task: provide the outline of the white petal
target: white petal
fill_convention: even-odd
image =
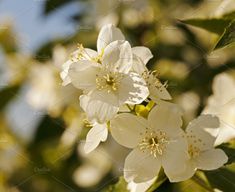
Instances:
[[[85,61],[86,60],[92,60],[94,58],[98,57],[98,53],[94,50],[88,48],[84,48],[83,53]]]
[[[232,139],[235,139],[235,128],[234,126],[229,124],[222,121],[221,120],[221,125],[218,131],[218,135],[214,144],[216,146],[220,145],[220,144],[228,142]]]
[[[129,72],[132,66],[132,53],[130,44],[126,41],[114,41],[107,46],[104,52],[102,64],[110,70],[114,72],[127,73]]]
[[[216,116],[208,115],[202,115],[190,122],[186,129],[186,131],[188,138],[188,142],[194,144],[192,145],[197,145],[201,150],[205,150],[209,149],[214,146],[214,143],[216,138],[209,134],[206,130],[209,128],[218,128],[220,124],[219,121],[219,120]]]
[[[197,162],[197,167],[198,169],[207,170],[211,170],[218,169],[218,168],[223,166],[228,160],[228,158],[226,154],[225,154],[223,150],[219,149],[213,149],[200,153],[200,155],[195,159]]]
[[[189,160],[185,162],[185,169],[182,169],[182,171],[174,174],[174,175],[170,177],[170,181],[173,182],[179,182],[184,181],[189,179],[194,175],[196,171],[196,167],[195,167],[193,162],[190,160]]]
[[[73,85],[79,89],[88,90],[94,89],[96,86],[96,75],[99,71],[99,68],[98,68],[96,63],[86,60],[82,60],[75,63],[72,63],[70,66],[69,72],[69,76]]]
[[[120,85],[118,88],[119,98],[123,103],[134,104],[139,104],[143,102],[148,96],[149,95],[149,91],[144,80],[141,76],[136,73],[130,73],[127,75],[121,80]]]
[[[127,157],[125,161],[124,170],[124,178],[128,181],[133,181],[137,183],[139,183],[151,180],[152,179],[157,176],[161,167],[161,165],[160,161],[156,158],[155,158],[149,153],[145,153],[141,151],[138,149],[134,149]]]
[[[178,137],[173,139],[169,141],[169,145],[168,143],[164,152],[163,151],[162,160],[162,164],[165,173],[171,182],[176,182],[177,178],[177,174],[178,176],[182,171],[186,169],[186,162],[187,162],[189,158],[188,153],[187,141],[186,141],[185,137],[179,137],[181,136]]]
[[[150,94],[150,98],[157,103],[159,99],[167,100],[171,100],[172,98],[168,91],[167,90],[165,86],[166,85],[163,85],[157,77],[152,73],[148,75],[146,79],[147,84],[149,88]]]
[[[111,24],[110,24],[103,26],[98,36],[97,43],[97,49],[99,54],[103,53],[102,52],[102,50],[104,50],[107,45],[114,41],[119,40],[125,40],[125,38],[120,29],[117,28]]]
[[[128,187],[127,187],[130,191],[131,192],[140,192],[147,191],[155,181],[156,179],[156,177],[148,181],[140,183],[137,183],[133,182],[133,181],[128,183]]]
[[[84,147],[84,149],[85,153],[89,153],[95,149],[99,144],[102,140],[104,142],[107,138],[108,134],[108,130],[106,124],[96,124],[91,128],[86,137],[86,141]]]
[[[118,95],[111,91],[111,92],[106,91],[108,90],[99,90],[95,89],[97,90],[92,91],[90,95],[90,96],[92,99],[93,100],[97,100],[107,104],[110,105],[117,107],[119,107],[120,104],[119,101]]]
[[[157,130],[163,130],[170,136],[174,137],[181,133],[180,127],[182,126],[182,121],[181,117],[182,113],[180,108],[176,105],[168,102],[164,102],[162,101],[152,109],[149,114],[148,118],[148,122],[151,128]]]
[[[89,96],[85,95],[81,95],[83,96],[80,96],[80,104],[82,108],[86,113],[87,116],[90,121],[94,120],[100,123],[104,123],[108,121],[114,117],[117,113],[118,112],[118,108],[103,102],[96,100],[92,100]]]
[[[136,46],[138,47],[133,47],[132,50],[133,54],[134,54],[140,58],[145,65],[147,64],[147,63],[153,56],[150,50],[151,49],[146,48],[148,47],[140,46]]]
[[[141,75],[146,71],[148,71],[147,67],[145,65],[141,59],[141,58],[134,54],[133,55],[133,61],[132,70],[137,73]]]
[[[118,115],[110,122],[110,131],[113,137],[119,144],[129,148],[133,148],[136,147],[141,140],[142,136],[141,133],[143,133],[145,131],[146,121],[143,117],[137,116],[127,113],[123,113]]]
[[[216,105],[221,104],[221,105],[225,104],[230,100],[234,98],[235,98],[235,82],[233,78],[229,75],[225,73],[221,73],[214,78],[213,85],[212,90],[213,88],[213,98],[210,99],[213,100],[216,102]]]
[[[232,99],[226,104],[220,107],[219,106],[218,115],[221,124],[219,129],[218,136],[215,143],[216,145],[227,142],[230,140],[235,138],[235,99]]]
[[[70,60],[69,60],[62,65],[62,70],[60,74],[60,76],[63,81],[62,85],[65,86],[69,84],[70,82],[71,84],[71,80],[68,74],[69,69],[71,65],[73,62]]]

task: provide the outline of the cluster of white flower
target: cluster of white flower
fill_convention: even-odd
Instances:
[[[178,182],[188,179],[193,176],[197,169],[206,170],[216,169],[224,165],[228,159],[225,153],[220,149],[215,149],[214,144],[216,137],[210,134],[208,129],[217,129],[220,125],[219,119],[215,116],[209,115],[201,115],[190,123],[184,131],[182,128],[182,111],[177,105],[166,101],[172,99],[165,86],[160,82],[155,72],[148,71],[146,64],[152,57],[151,52],[147,47],[132,47],[119,29],[110,24],[103,27],[98,35],[97,46],[97,51],[92,50],[79,45],[77,50],[72,53],[71,57],[63,66],[63,70],[61,74],[64,86],[71,84],[84,92],[80,97],[80,104],[92,126],[86,137],[85,152],[89,153],[97,147],[101,141],[104,142],[107,138],[109,132],[118,143],[128,148],[133,149],[127,157],[125,161],[124,170],[124,178],[129,182],[140,183],[149,181],[156,177],[162,167],[166,175],[171,182]],[[144,102],[155,102],[146,118],[136,114],[134,109],[137,104]],[[126,112],[122,110],[124,106],[128,106],[130,110]]]

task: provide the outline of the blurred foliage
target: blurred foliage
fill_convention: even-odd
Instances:
[[[127,188],[127,184],[123,177],[120,177],[117,183],[113,185],[108,186],[107,189],[103,190],[103,192],[128,192]]]
[[[181,22],[188,24],[202,28],[203,28],[211,32],[219,34],[222,34],[227,26],[228,26],[230,22],[231,24],[231,20],[227,19],[219,19],[216,18],[212,19],[194,19],[184,20]]]
[[[8,103],[9,102],[15,97],[16,97],[18,92],[20,88],[18,85],[15,86],[3,88],[4,89],[0,90],[0,99],[1,97],[0,106],[0,110],[3,110],[4,108]]]
[[[44,10],[44,14],[48,14],[67,4],[71,2],[75,1],[77,0],[47,0],[45,3]]]
[[[226,46],[233,45],[231,44],[235,43],[235,18],[226,28],[224,32],[217,43],[215,47],[215,49],[222,48]]]

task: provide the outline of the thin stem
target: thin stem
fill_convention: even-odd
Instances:
[[[131,112],[133,111],[133,110],[129,104],[126,104],[126,105]]]

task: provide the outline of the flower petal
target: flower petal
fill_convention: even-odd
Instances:
[[[74,86],[80,89],[87,90],[91,90],[95,88],[96,86],[96,75],[99,71],[99,69],[96,63],[86,60],[81,60],[79,61],[71,64],[68,72],[72,83]]]
[[[89,153],[95,149],[99,144],[102,140],[103,142],[107,139],[108,133],[107,125],[105,124],[95,124],[90,130],[87,135],[86,137],[86,141],[84,147],[84,149],[85,153]]]
[[[161,102],[151,110],[148,117],[148,121],[149,125],[152,129],[159,130],[164,130],[167,134],[169,136],[175,137],[182,133],[180,129],[181,125],[182,125],[182,121],[181,117],[182,113],[180,108],[176,105],[168,102],[161,101]]]
[[[177,182],[179,181],[177,177],[182,171],[186,169],[186,163],[189,158],[188,153],[187,141],[186,141],[185,137],[184,137],[179,136],[179,137],[173,139],[175,140],[170,140],[166,147],[165,151],[163,152],[162,159],[162,164],[165,173],[171,182]]]
[[[152,179],[157,176],[160,170],[161,166],[161,165],[160,161],[156,158],[155,158],[149,153],[145,153],[141,151],[138,149],[134,149],[127,157],[125,161],[124,170],[124,177],[128,182],[130,181],[134,181],[135,183],[139,183],[151,180]]]
[[[150,94],[149,98],[150,97],[154,102],[158,103],[159,99],[167,100],[171,100],[172,98],[168,91],[167,92],[166,86],[162,84],[158,78],[152,73],[151,72],[148,76],[147,74],[146,81],[149,88]]]
[[[235,129],[234,125],[232,125],[228,123],[224,122],[221,119],[221,125],[218,131],[219,131],[214,145],[217,146],[223,143],[225,143],[235,138]]]
[[[213,149],[200,153],[200,155],[195,159],[197,162],[197,167],[198,169],[207,170],[212,170],[217,169],[222,166],[228,161],[228,157],[227,156],[224,152],[223,150],[219,149]]]
[[[104,52],[102,64],[111,71],[116,72],[124,73],[128,73],[130,70],[132,66],[132,53],[130,44],[126,41],[115,41],[111,43],[106,47]]]
[[[137,183],[133,182],[133,181],[128,183],[128,187],[127,187],[130,191],[131,192],[140,192],[147,191],[155,181],[157,179],[155,176],[154,178],[148,181],[140,183]]]
[[[99,54],[103,53],[102,52],[102,50],[104,50],[107,45],[114,41],[119,40],[125,40],[125,38],[120,29],[116,28],[114,25],[110,24],[103,26],[99,33],[97,41],[97,49]]]
[[[137,73],[141,75],[146,71],[148,71],[147,67],[145,65],[141,59],[141,58],[134,54],[133,55],[133,61],[132,70]]]
[[[118,108],[108,104],[101,101],[96,100],[92,100],[89,96],[85,95],[81,95],[83,96],[80,96],[80,104],[82,108],[86,113],[87,116],[90,121],[94,120],[100,123],[104,123],[108,121],[114,117],[117,113],[118,112]]]
[[[146,119],[142,118],[144,117],[137,116],[127,113],[123,113],[118,115],[113,119],[111,120],[110,125],[110,131],[113,137],[119,144],[129,148],[133,148],[137,146],[140,141],[142,136],[141,133],[144,132],[146,123]]]
[[[133,104],[139,104],[143,102],[148,96],[149,95],[149,91],[144,80],[141,76],[136,73],[133,73],[133,72],[123,77],[118,88],[118,92],[120,101],[124,103]]]
[[[68,74],[69,69],[71,65],[73,62],[70,60],[69,60],[62,65],[62,70],[60,74],[60,76],[63,81],[62,85],[65,86],[71,83],[71,80]]]
[[[225,73],[221,73],[214,78],[213,83],[213,88],[212,86],[213,92],[213,96],[209,98],[209,105],[221,105],[225,104],[230,100],[234,98],[235,98],[235,82],[233,78],[229,75]]]
[[[135,46],[137,47],[133,47],[132,50],[133,54],[139,57],[146,66],[147,63],[153,56],[149,48],[142,46]]]
[[[211,148],[215,145],[214,144],[216,137],[214,137],[206,131],[209,128],[218,128],[220,124],[219,120],[216,116],[208,115],[200,115],[199,117],[190,122],[186,129],[187,136],[188,142],[194,144],[192,145],[196,145],[199,149],[204,150],[206,150]]]
[[[170,181],[173,182],[179,182],[184,181],[189,179],[194,175],[196,171],[196,167],[195,167],[193,162],[190,160],[189,160],[185,162],[185,169],[181,169],[183,170],[181,172],[173,173],[173,175],[167,174],[170,175],[169,178]]]
[[[113,91],[109,92],[106,90],[96,90],[98,89],[94,90],[90,93],[90,98],[91,96],[92,100],[97,100],[107,104],[110,105],[117,107],[121,106],[120,105],[118,96]]]

